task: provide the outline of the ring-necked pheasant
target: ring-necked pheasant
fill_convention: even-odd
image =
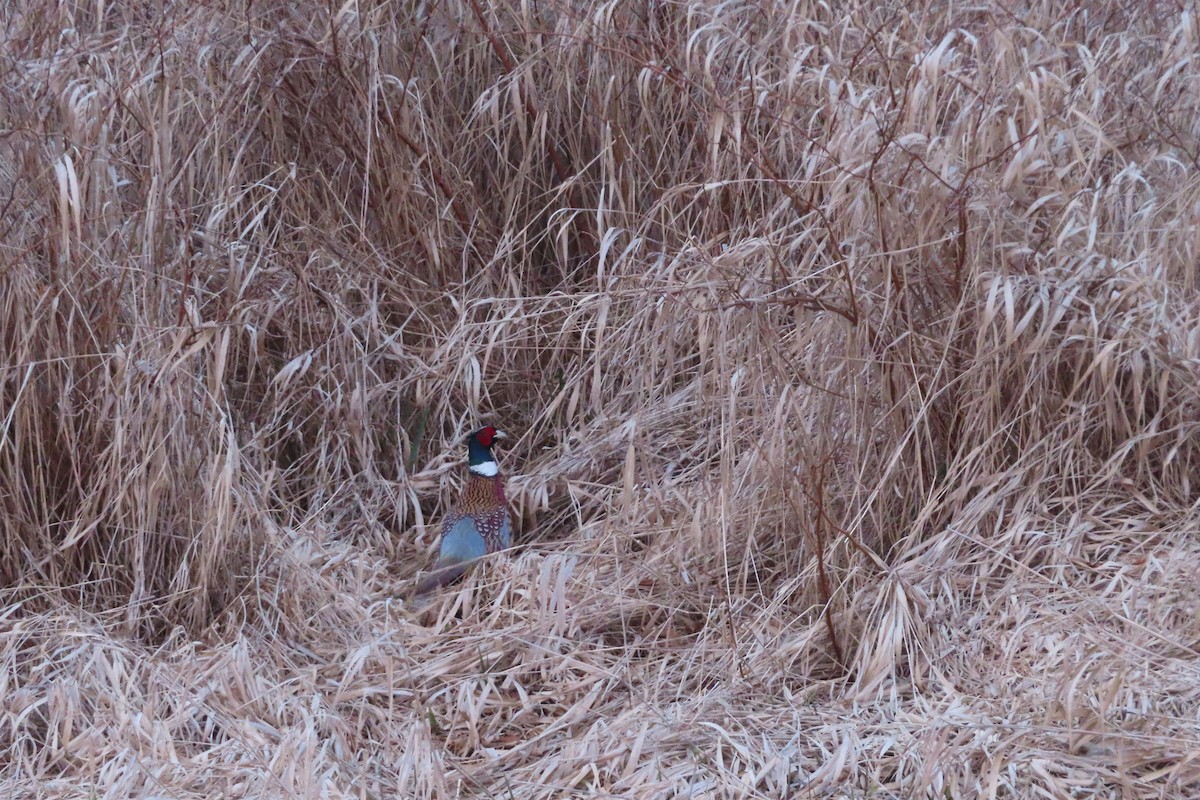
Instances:
[[[497,440],[507,438],[506,434],[491,426],[485,426],[471,433],[467,440],[470,476],[457,502],[443,520],[439,555],[430,574],[420,581],[413,593],[413,597],[419,597],[456,580],[464,574],[471,563],[482,556],[508,548],[511,544],[512,528],[510,513],[504,490],[504,482],[490,448]]]

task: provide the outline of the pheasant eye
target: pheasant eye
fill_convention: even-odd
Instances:
[[[490,447],[493,441],[495,429],[489,426],[481,429],[477,435],[477,438],[482,445],[486,447]]]

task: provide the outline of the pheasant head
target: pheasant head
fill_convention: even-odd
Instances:
[[[505,433],[489,425],[472,432],[467,439],[469,462],[469,469],[472,474],[487,477],[495,477],[500,473],[491,448],[500,440],[508,438]]]

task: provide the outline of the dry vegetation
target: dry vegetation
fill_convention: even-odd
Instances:
[[[3,797],[506,797],[1187,798],[1200,794],[1200,286],[1200,25],[1190,3],[1016,2],[719,3],[709,0],[507,2],[8,0],[0,8],[0,789]],[[503,460],[519,512],[518,547],[416,614],[400,597],[436,544],[436,521],[462,479],[461,436],[481,420],[518,434]]]

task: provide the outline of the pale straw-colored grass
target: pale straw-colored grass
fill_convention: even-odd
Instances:
[[[923,3],[549,2],[11,2],[0,13],[0,797],[1192,798],[1200,793],[1200,71],[1197,11],[1186,2]],[[517,547],[418,609],[402,599],[436,545],[437,521],[462,481],[461,436],[484,420],[518,435],[502,458],[519,518]]]

